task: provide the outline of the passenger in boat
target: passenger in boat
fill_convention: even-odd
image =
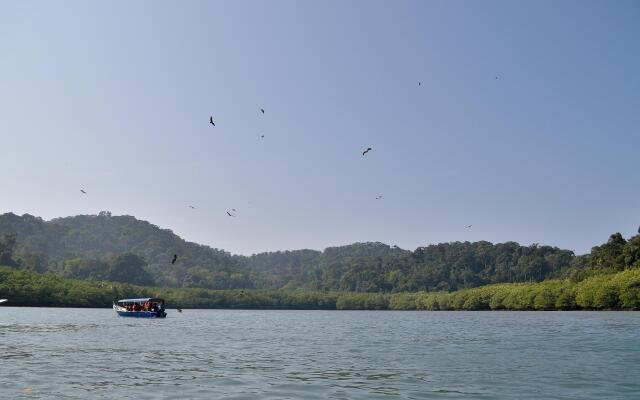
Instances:
[[[142,310],[142,306],[140,304],[136,303],[135,303],[133,307],[133,311],[136,311],[137,312]]]
[[[152,310],[157,313],[158,311],[159,313],[159,309],[157,303],[154,303],[153,306]]]

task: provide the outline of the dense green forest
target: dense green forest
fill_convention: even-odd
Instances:
[[[0,294],[10,299],[10,304],[20,306],[99,307],[108,307],[114,299],[154,296],[168,299],[168,307],[201,308],[292,309],[361,310],[569,310],[640,309],[640,268],[620,272],[592,276],[579,281],[569,278],[561,280],[550,280],[539,283],[523,283],[497,284],[451,292],[377,293],[355,292],[324,292],[300,290],[224,290],[181,288],[151,288],[111,282],[63,279],[50,274],[42,274],[10,267],[0,267]]]
[[[426,246],[410,251],[379,243],[362,243],[328,248],[323,251],[305,250],[263,253],[245,257],[185,241],[171,232],[130,216],[113,216],[106,211],[96,215],[84,215],[47,221],[28,215],[5,214],[0,216],[0,263],[17,271],[37,273],[52,284],[75,287],[83,280],[89,293],[105,295],[102,284],[119,290],[99,298],[102,302],[151,290],[142,287],[165,287],[161,291],[186,304],[201,307],[222,306],[207,297],[209,293],[225,301],[242,291],[241,303],[248,307],[266,304],[304,304],[309,308],[340,307],[347,302],[368,302],[366,306],[351,305],[346,308],[377,308],[370,303],[383,299],[389,304],[397,293],[404,300],[409,293],[420,293],[421,308],[441,297],[476,293],[484,299],[490,289],[502,296],[500,283],[528,283],[522,288],[537,288],[533,283],[540,282],[549,290],[560,282],[576,283],[640,267],[640,234],[625,240],[619,233],[611,235],[607,242],[593,248],[590,254],[577,256],[570,251],[541,245],[522,246],[514,242],[494,244],[485,241],[444,243]],[[307,301],[291,300],[291,296],[316,299]],[[94,305],[94,300],[87,300],[77,305]],[[174,253],[179,255],[176,264],[170,263]],[[510,291],[521,286],[505,285]],[[0,289],[0,296],[9,296]]]
[[[410,251],[379,243],[362,243],[328,248],[323,251],[303,250],[263,253],[246,257],[185,241],[170,231],[129,216],[113,216],[106,211],[96,215],[83,215],[47,221],[27,214],[20,216],[9,213],[0,216],[0,237],[7,234],[5,250],[0,255],[0,263],[37,272],[54,274],[66,278],[105,280],[166,287],[187,287],[217,289],[302,289],[320,291],[394,292],[417,291],[452,291],[495,283],[534,282],[576,274],[588,274],[593,269],[619,271],[639,261],[638,237],[631,238],[628,242],[618,234],[612,236],[609,242],[585,256],[575,256],[571,251],[540,245],[522,246],[514,242],[494,244],[485,241],[444,243],[426,246]],[[170,263],[174,253],[179,255],[176,264]]]

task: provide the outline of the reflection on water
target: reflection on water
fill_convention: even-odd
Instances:
[[[44,332],[77,331],[81,330],[94,329],[99,326],[96,324],[88,324],[84,325],[72,324],[6,324],[0,324],[0,335],[11,333],[31,333]]]
[[[0,311],[0,398],[59,398],[76,399],[101,398],[358,399],[538,399],[542,398],[629,399],[640,393],[640,313],[612,313],[406,312],[259,311],[215,310],[185,310],[184,314],[170,313],[166,320],[125,319],[115,316],[112,310],[14,308],[2,307]]]
[[[32,353],[21,348],[18,348],[14,346],[8,345],[0,346],[1,351],[0,354],[0,360],[7,360],[15,358],[24,358],[31,357]]]

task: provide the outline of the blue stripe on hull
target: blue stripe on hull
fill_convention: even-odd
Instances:
[[[115,311],[117,312],[119,316],[125,317],[144,318],[162,318],[166,317],[166,315],[162,315],[158,313],[154,312],[144,311],[135,312],[131,312]]]

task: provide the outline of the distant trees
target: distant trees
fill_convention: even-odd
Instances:
[[[48,260],[43,267],[45,271],[60,273],[66,260],[93,260],[131,253],[141,257],[147,263],[146,268],[152,275],[157,283],[166,286],[182,286],[187,270],[192,267],[201,266],[213,271],[222,269],[241,272],[239,259],[233,257],[227,252],[185,241],[169,230],[160,228],[145,221],[139,220],[131,216],[113,216],[108,210],[95,215],[83,215],[46,221],[27,214],[20,216],[10,213],[0,215],[0,235],[5,233],[17,235],[16,250],[21,254],[40,254]],[[180,260],[174,265],[169,262],[174,254],[181,254]]]
[[[215,270],[205,267],[197,266],[188,269],[182,282],[182,287],[205,288],[212,288],[216,287],[228,289],[245,288],[252,288],[253,284],[246,273],[222,270]]]
[[[101,280],[119,282],[124,282],[139,285],[152,285],[155,283],[153,277],[146,268],[146,262],[139,256],[132,254],[125,254],[104,258],[91,258],[87,259],[77,258],[66,260],[64,266],[61,276],[67,278],[71,278],[93,280]]]
[[[569,277],[575,281],[580,281],[590,277],[605,274],[631,269],[640,268],[640,235],[632,236],[629,240],[625,240],[620,233],[614,233],[605,244],[593,247],[590,254],[577,257],[572,261],[569,268],[565,269],[563,276]]]
[[[12,305],[35,306],[108,307],[112,301],[123,298],[142,297],[164,297],[170,306],[180,306],[186,308],[302,309],[357,310],[519,310],[640,309],[640,269],[631,269],[616,273],[590,277],[580,282],[570,280],[550,280],[538,283],[522,283],[496,284],[450,292],[382,293],[356,292],[326,292],[295,290],[219,290],[184,288],[157,288],[94,280],[81,280],[63,279],[50,274],[40,274],[30,271],[0,266],[0,296],[10,299]]]
[[[616,233],[611,235],[607,243],[600,246],[593,247],[588,265],[592,268],[602,269],[616,271],[620,271],[624,269],[626,265],[623,252],[627,243],[620,233]]]
[[[512,242],[494,244],[486,241],[443,243],[419,247],[412,252],[377,242],[327,248],[323,251],[307,250],[269,252],[245,257],[185,241],[170,231],[129,216],[113,216],[107,210],[95,215],[83,215],[46,221],[29,215],[18,216],[13,214],[0,215],[0,235],[5,235],[0,241],[0,264],[77,279],[104,280],[177,288],[218,289],[279,289],[329,292],[344,291],[367,293],[438,292],[451,292],[499,283],[532,283],[550,279],[569,278],[576,283],[593,276],[640,267],[640,234],[625,240],[620,233],[612,234],[607,243],[594,247],[589,255],[575,256],[572,251],[536,244],[525,246]],[[170,263],[174,253],[180,255],[176,263]],[[544,304],[544,294],[537,303]]]
[[[624,268],[640,268],[640,235],[636,235],[628,240],[625,245],[623,249]]]
[[[589,278],[577,283],[570,280],[553,280],[537,283],[520,283],[489,285],[477,288],[467,289],[452,293],[437,292],[413,294],[418,309],[431,310],[559,310],[592,309],[596,310],[609,309],[635,309],[640,308],[640,269],[633,269],[614,274],[602,275]]]
[[[127,282],[137,285],[150,286],[155,284],[154,279],[150,273],[146,268],[147,264],[142,258],[134,254],[129,253],[127,254],[115,256],[109,259],[108,264],[109,267],[104,280],[120,282]]]
[[[5,234],[0,241],[0,265],[3,265],[15,267],[19,264],[13,259],[13,254],[16,244],[16,234]]]

